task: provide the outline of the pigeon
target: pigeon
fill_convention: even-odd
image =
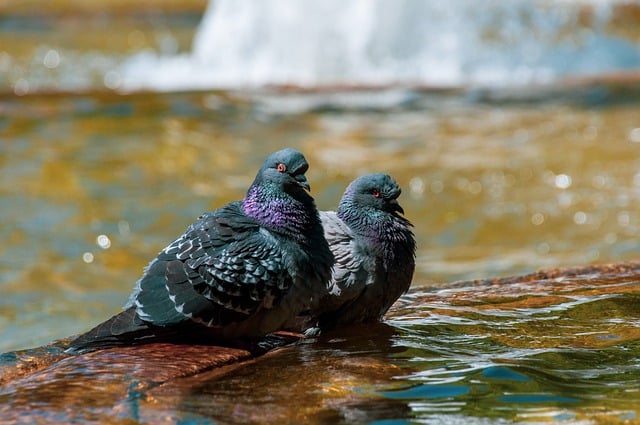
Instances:
[[[325,235],[335,259],[328,295],[321,300],[318,311],[304,313],[307,336],[314,336],[323,330],[350,324],[380,321],[390,307],[410,287],[415,267],[415,239],[411,229],[412,224],[400,214],[405,214],[397,200],[402,190],[390,175],[377,173],[364,175],[353,181],[346,189],[336,212],[330,211],[319,212]]]
[[[109,347],[157,342],[191,341],[209,343],[258,338],[275,331],[302,311],[313,309],[318,299],[327,293],[333,262],[333,256],[323,235],[323,228],[305,174],[309,166],[304,156],[294,149],[288,148],[276,152],[267,157],[242,201],[231,202],[212,212],[205,213],[187,228],[186,232],[162,250],[146,268],[123,311],[73,340],[67,352],[80,353]]]

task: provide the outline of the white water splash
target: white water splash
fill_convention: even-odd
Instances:
[[[380,86],[509,86],[551,82],[563,77],[592,76],[640,68],[640,44],[608,32],[614,8],[622,2],[614,0],[565,1],[559,0],[443,0],[437,1],[399,0],[214,0],[201,21],[190,55],[160,57],[148,52],[131,58],[122,69],[122,88],[165,90],[209,88],[239,88],[289,85],[308,88]]]

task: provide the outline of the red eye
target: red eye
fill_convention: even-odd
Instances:
[[[372,192],[373,197],[377,198],[381,197],[379,196],[381,195],[379,190],[377,189],[373,189]]]
[[[286,170],[286,166],[282,163],[278,163],[276,168],[280,173],[284,173]]]

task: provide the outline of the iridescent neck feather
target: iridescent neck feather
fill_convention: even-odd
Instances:
[[[266,185],[252,185],[248,191],[242,205],[243,212],[268,229],[275,232],[289,235],[297,239],[303,238],[306,230],[318,219],[312,198],[303,191],[295,196],[285,192],[279,188]]]

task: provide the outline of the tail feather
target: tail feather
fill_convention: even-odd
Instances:
[[[77,337],[71,342],[69,347],[66,352],[74,354],[79,354],[103,348],[107,348],[125,345],[131,345],[147,343],[152,341],[169,338],[177,334],[177,330],[170,327],[165,327],[155,326],[140,319],[136,313],[134,306],[116,315],[85,333]]]

